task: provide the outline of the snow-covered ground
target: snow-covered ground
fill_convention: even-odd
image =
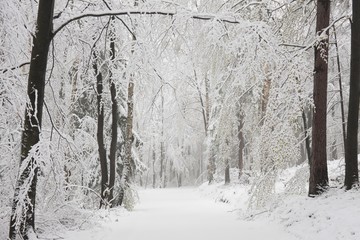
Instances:
[[[197,189],[191,188],[180,188],[176,189],[168,189],[140,190],[141,203],[136,206],[133,212],[118,214],[116,210],[110,211],[108,217],[97,227],[83,231],[73,231],[67,232],[63,239],[68,240],[112,240],[116,239],[137,240],[208,240],[231,239],[242,239],[261,240],[266,239],[291,240],[296,238],[285,232],[284,228],[276,224],[261,220],[247,221],[240,219],[236,213],[229,211],[229,205],[225,204],[217,203],[213,200],[201,197]]]
[[[48,221],[52,217],[40,215],[38,219],[43,219],[37,225],[37,231],[40,239],[87,240],[111,240],[115,239],[136,240],[161,240],[165,239],[180,240],[214,240],[225,239],[276,240],[360,240],[360,193],[358,189],[347,191],[341,188],[343,181],[344,164],[343,160],[329,162],[329,176],[331,188],[321,196],[314,198],[307,197],[307,189],[308,170],[306,165],[288,169],[282,172],[277,180],[275,189],[276,193],[268,197],[266,206],[259,208],[249,208],[252,183],[257,180],[253,178],[237,180],[235,171],[233,174],[233,182],[225,186],[219,177],[217,183],[209,185],[205,183],[197,188],[175,188],[139,190],[140,203],[136,205],[133,211],[129,212],[120,207],[108,210],[77,210],[67,216],[62,217],[60,221]]]
[[[360,240],[360,193],[358,189],[348,191],[342,190],[344,167],[344,161],[342,160],[328,162],[330,189],[321,196],[314,198],[307,197],[307,192],[308,166],[297,167],[288,169],[282,172],[276,183],[276,194],[268,198],[268,203],[263,209],[249,209],[250,191],[251,185],[247,184],[242,184],[237,181],[227,186],[221,183],[211,185],[203,184],[200,188],[202,195],[219,202],[226,202],[234,211],[238,213],[240,218],[251,221],[262,221],[276,223],[285,228],[287,232],[299,239],[306,240],[310,239],[319,240]]]

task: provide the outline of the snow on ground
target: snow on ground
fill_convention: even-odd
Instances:
[[[141,203],[135,207],[134,211],[126,214],[120,214],[116,216],[116,210],[106,219],[98,227],[83,231],[73,231],[69,232],[64,236],[63,240],[112,240],[116,239],[137,240],[143,240],[147,239],[152,240],[208,240],[231,239],[242,239],[261,240],[266,239],[291,240],[296,238],[285,232],[283,228],[274,223],[270,223],[262,220],[248,221],[241,220],[234,212],[229,211],[229,205],[217,203],[213,200],[201,197],[196,189],[188,188],[179,188],[177,189],[163,189],[141,190],[140,193]]]
[[[280,240],[360,240],[360,190],[345,191],[341,188],[344,176],[344,160],[337,160],[328,163],[330,186],[329,191],[318,197],[314,198],[307,197],[308,165],[301,166],[284,170],[277,180],[275,189],[276,194],[268,198],[268,203],[263,209],[248,209],[252,184],[256,179],[248,176],[238,180],[235,170],[232,175],[233,182],[228,185],[224,185],[220,177],[215,184],[209,185],[205,183],[198,188],[155,189],[139,190],[140,202],[131,213],[121,208],[107,210],[77,210],[62,217],[58,222],[51,220],[51,216],[38,216],[45,221],[38,222],[37,229],[40,239],[87,240],[112,240],[116,239],[135,240],[179,240],[208,240],[231,239],[244,239],[255,240],[259,239]]]
[[[320,196],[315,198],[309,198],[307,195],[308,165],[287,169],[280,175],[276,184],[276,193],[273,197],[269,198],[268,205],[263,209],[248,209],[249,200],[250,184],[244,184],[236,180],[231,184],[226,186],[222,183],[218,183],[211,185],[204,184],[199,188],[203,196],[213,199],[219,202],[225,202],[243,219],[253,221],[261,221],[277,223],[285,228],[287,232],[299,239],[308,240],[308,239],[323,240],[360,240],[360,190],[345,191],[342,187],[344,176],[344,160],[338,160],[328,162],[330,188],[327,192]]]

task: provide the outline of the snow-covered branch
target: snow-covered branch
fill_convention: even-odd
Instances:
[[[175,16],[180,13],[175,11],[163,10],[150,10],[132,9],[127,10],[117,11],[95,12],[90,12],[79,15],[72,18],[61,24],[53,33],[52,38],[65,27],[72,22],[83,18],[92,17],[116,16],[131,15],[154,15]],[[191,18],[199,20],[216,20],[221,22],[237,24],[241,22],[235,18],[237,17],[225,17],[219,16],[215,14],[201,13],[194,13],[190,12],[186,14]]]

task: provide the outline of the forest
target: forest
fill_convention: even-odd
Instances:
[[[277,184],[284,172],[295,169],[292,177],[286,181],[284,191],[299,196],[318,198],[334,187],[345,193],[358,190],[358,126],[360,83],[360,2],[355,0],[80,0],[6,0],[0,4],[0,239],[46,239],[38,237],[50,226],[78,226],[86,211],[120,209],[133,210],[139,200],[139,189],[160,189],[205,186],[248,186],[248,210],[261,212],[277,194]],[[328,165],[336,163],[337,177],[329,177]]]

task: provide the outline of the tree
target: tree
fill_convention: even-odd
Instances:
[[[347,134],[345,154],[345,186],[348,190],[352,188],[354,184],[358,184],[359,180],[358,171],[358,158],[357,160],[358,138],[359,100],[360,89],[360,2],[356,0],[352,0],[353,19],[351,29],[351,58],[350,81],[350,88],[348,120],[347,129]]]
[[[101,172],[101,192],[100,194],[101,198],[100,207],[103,207],[104,201],[108,196],[107,192],[108,190],[108,174],[107,159],[105,146],[104,139],[104,114],[103,91],[103,77],[97,63],[97,54],[93,53],[94,57],[93,64],[93,68],[96,76],[97,102],[97,111],[98,115],[97,128],[97,135],[98,147],[99,157]]]
[[[36,33],[33,39],[33,45],[31,53],[31,59],[29,73],[27,94],[29,98],[24,118],[24,129],[22,134],[21,147],[21,155],[19,172],[13,201],[11,218],[10,222],[9,239],[15,239],[18,234],[24,239],[28,239],[35,231],[35,204],[36,194],[37,176],[39,169],[38,163],[35,157],[38,151],[36,147],[40,140],[40,136],[42,124],[42,114],[44,99],[45,80],[49,47],[52,37],[53,18],[54,4],[55,0],[40,0],[38,9]]]
[[[316,22],[317,42],[315,46],[314,77],[313,96],[315,108],[314,110],[312,134],[312,158],[310,164],[309,196],[321,194],[328,186],[327,156],[326,145],[326,126],[327,104],[327,89],[328,67],[328,45],[329,41],[328,38],[329,30],[326,28],[329,26],[330,10],[330,0],[317,0],[317,15]]]
[[[115,80],[113,77],[113,73],[110,67],[109,77],[109,81],[111,97],[112,107],[112,114],[111,139],[109,159],[110,159],[110,166],[109,173],[110,171],[109,180],[109,199],[110,206],[115,205],[112,203],[114,199],[113,193],[114,191],[115,179],[116,155],[117,146],[118,130],[118,105],[116,97],[116,87]],[[114,64],[116,52],[115,47],[115,33],[111,30],[110,45],[110,58],[112,62],[112,68],[114,68]],[[110,21],[114,22],[115,18],[116,17],[112,16]]]

